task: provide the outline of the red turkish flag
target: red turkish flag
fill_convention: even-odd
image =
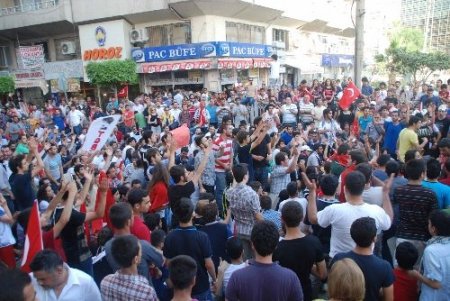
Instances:
[[[119,90],[117,94],[118,98],[126,98],[128,95],[128,86],[124,86],[123,88]]]
[[[36,254],[43,249],[43,243],[42,234],[39,215],[38,204],[37,200],[35,200],[32,208],[30,214],[28,222],[25,240],[24,251],[21,266],[21,270],[25,272],[31,272],[29,265],[33,259]]]
[[[360,90],[355,86],[353,82],[349,82],[347,86],[343,89],[343,94],[339,102],[339,106],[343,109],[345,109],[349,108],[354,101],[360,96]]]

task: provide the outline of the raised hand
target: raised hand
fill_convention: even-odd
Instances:
[[[304,182],[306,186],[309,190],[310,191],[316,191],[317,189],[316,181],[314,180],[311,181],[308,177],[305,172],[302,172],[301,175]]]

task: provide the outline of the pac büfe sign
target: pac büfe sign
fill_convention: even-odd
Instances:
[[[86,61],[105,60],[114,59],[118,59],[122,58],[122,47],[111,47],[107,48],[97,48],[89,50],[85,50],[83,56],[83,60]]]

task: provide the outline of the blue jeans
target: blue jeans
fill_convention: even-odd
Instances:
[[[74,132],[77,136],[81,134],[82,130],[82,126],[80,125],[76,126],[73,126],[73,130]]]
[[[254,181],[259,181],[261,184],[263,189],[265,189],[267,187],[268,183],[268,170],[267,166],[263,166],[265,167],[254,167]]]
[[[224,191],[226,187],[226,173],[224,172],[216,172],[216,183],[215,196],[217,207],[218,205],[219,214],[223,213],[223,208],[222,199]]]
[[[210,289],[208,289],[208,290],[202,293],[196,295],[192,295],[193,300],[194,299],[197,299],[199,301],[213,301],[212,295]]]

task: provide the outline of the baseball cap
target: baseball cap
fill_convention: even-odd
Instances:
[[[438,108],[439,111],[447,111],[447,105],[443,104],[444,105],[440,105]]]
[[[312,149],[307,145],[303,145],[302,147],[301,145],[300,151],[310,151],[311,153]]]

